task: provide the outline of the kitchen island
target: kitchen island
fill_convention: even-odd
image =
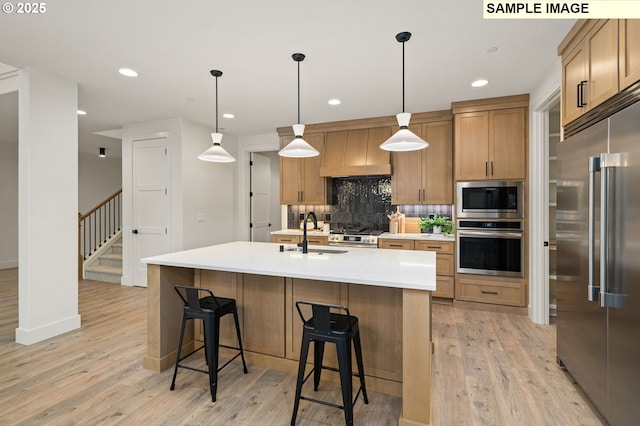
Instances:
[[[310,253],[304,254],[288,246],[281,252],[277,243],[234,242],[143,259],[148,265],[148,345],[143,367],[159,372],[173,365],[183,305],[173,290],[173,285],[191,285],[212,289],[217,296],[235,298],[238,305],[245,355],[249,363],[296,373],[302,329],[295,307],[295,300],[305,300],[346,305],[360,321],[365,372],[369,389],[403,397],[402,414],[398,424],[413,425],[430,423],[432,337],[431,332],[431,292],[436,289],[435,256],[433,252],[351,248],[344,250],[323,246],[310,246]],[[223,323],[222,342],[234,345],[232,323]],[[193,347],[194,341],[200,339],[200,329],[188,329],[186,349]],[[335,356],[329,350],[325,356],[327,364],[336,364]],[[337,380],[337,376],[326,375],[328,379]]]

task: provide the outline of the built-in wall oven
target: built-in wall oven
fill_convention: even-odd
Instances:
[[[457,272],[486,275],[517,277],[524,277],[524,237],[523,222],[519,220],[458,220],[457,233]]]
[[[504,218],[524,218],[524,200],[523,181],[474,181],[472,182],[457,182],[456,187],[456,196],[457,218],[477,218],[481,219]]]

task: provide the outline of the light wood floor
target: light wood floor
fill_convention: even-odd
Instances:
[[[211,403],[205,375],[184,370],[179,373],[175,391],[169,391],[172,372],[154,373],[141,368],[146,345],[146,290],[92,281],[80,281],[79,298],[82,328],[31,346],[15,344],[15,329],[17,325],[17,269],[0,270],[0,424],[49,425],[137,424],[154,425],[287,425],[290,419],[295,381],[294,375],[249,365],[249,375],[243,375],[238,365],[230,365],[220,373],[217,403]],[[555,362],[555,327],[534,325],[525,317],[433,305],[433,326],[435,349],[433,371],[433,425],[597,425],[601,423],[579,392]],[[396,425],[400,410],[400,398],[370,392],[370,404],[365,406],[360,399],[355,408],[356,425]],[[302,401],[298,418],[299,425],[343,425],[342,411]],[[323,382],[320,387],[338,397],[338,385]]]

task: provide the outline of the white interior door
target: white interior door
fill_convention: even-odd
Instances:
[[[264,242],[271,242],[270,229],[271,225],[270,220],[271,184],[271,160],[267,156],[257,153],[252,153],[251,178],[251,221],[252,225],[251,230],[251,241]]]
[[[166,253],[169,249],[169,236],[168,231],[170,206],[168,190],[170,179],[170,171],[165,138],[134,140],[132,157],[133,165],[133,189],[132,250],[134,270],[133,279],[133,285],[147,287],[146,264],[140,262],[142,258]]]

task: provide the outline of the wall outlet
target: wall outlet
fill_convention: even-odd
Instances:
[[[326,213],[325,216],[325,220],[326,222],[330,222],[331,220],[331,215],[330,213]]]
[[[300,213],[299,216],[299,220],[304,220],[304,213]]]
[[[206,220],[206,214],[202,213],[198,213],[197,216],[197,222],[205,222]]]

